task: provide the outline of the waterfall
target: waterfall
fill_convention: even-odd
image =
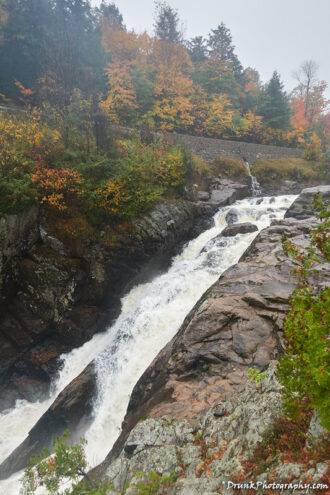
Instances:
[[[273,201],[269,198],[251,198],[239,201],[231,206],[220,209],[214,216],[214,226],[186,244],[181,253],[173,258],[171,265],[166,272],[157,276],[152,281],[135,286],[122,300],[122,311],[115,323],[104,333],[95,335],[90,341],[63,357],[64,365],[57,380],[53,385],[51,397],[45,401],[33,404],[23,401],[18,401],[15,408],[0,415],[0,463],[23,441],[31,428],[55,399],[59,392],[79,374],[91,360],[96,359],[98,392],[94,405],[93,420],[85,436],[87,442],[86,449],[89,465],[93,467],[103,460],[111,448],[119,433],[133,387],[142,374],[159,352],[176,334],[185,317],[202,295],[218,278],[224,271],[237,262],[259,232],[240,234],[230,238],[216,238],[226,226],[225,217],[230,208],[235,207],[239,222],[252,222],[257,225],[259,231],[270,225],[272,218],[282,219],[285,213],[296,197],[292,196],[279,196]],[[19,495],[21,473],[16,473],[10,479],[0,482],[0,493],[7,495]]]
[[[245,161],[245,165],[247,169],[249,177],[250,177],[251,181],[251,188],[252,194],[254,197],[259,196],[261,196],[262,192],[261,187],[256,177],[252,175],[251,171],[250,164],[246,159]]]

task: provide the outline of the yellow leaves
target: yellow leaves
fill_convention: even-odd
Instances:
[[[79,172],[69,169],[51,169],[43,167],[37,167],[37,168],[32,176],[32,182],[37,185],[41,195],[41,202],[51,207],[60,211],[65,211],[68,207],[69,198],[79,195],[79,187],[82,182],[82,178]]]
[[[205,126],[208,133],[215,135],[222,135],[226,131],[232,129],[232,121],[234,113],[231,109],[231,105],[229,100],[227,96],[223,95],[213,97],[211,101],[209,110],[208,115],[205,122]]]
[[[100,206],[108,213],[115,216],[119,213],[122,205],[127,199],[127,194],[122,180],[118,179],[112,179],[107,182],[105,186],[97,191],[101,198],[100,202]]]
[[[61,142],[61,136],[58,131],[49,129],[47,126],[41,124],[38,116],[33,114],[30,118],[20,119],[10,116],[6,116],[2,115],[0,121],[0,167],[9,167],[15,164],[19,165],[24,162],[26,157],[30,155],[34,148],[43,146],[49,150],[53,148]]]

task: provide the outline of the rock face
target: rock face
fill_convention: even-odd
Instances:
[[[225,401],[219,406],[210,407],[206,413],[196,415],[193,423],[186,420],[173,420],[169,417],[149,418],[139,422],[130,434],[121,453],[106,470],[106,478],[113,480],[115,492],[110,491],[109,495],[124,493],[131,495],[139,495],[138,485],[142,478],[135,473],[145,473],[141,480],[149,481],[149,472],[168,473],[175,473],[175,481],[166,488],[166,495],[217,495],[221,493],[232,494],[236,491],[223,491],[228,481],[235,480],[234,474],[244,473],[246,464],[253,458],[256,446],[261,440],[274,419],[281,411],[281,398],[280,387],[274,376],[274,370],[272,365],[267,376],[259,386],[252,382],[247,382],[244,392]],[[320,482],[327,471],[327,464],[323,461],[308,469],[304,463],[279,464],[275,462],[273,468],[277,482]],[[261,473],[252,478],[254,482],[267,480],[267,473]],[[259,490],[254,493],[262,494],[266,492]],[[250,481],[248,475],[243,481]]]
[[[196,229],[203,228],[203,222],[210,219],[214,206],[183,201],[160,203],[147,215],[137,220],[133,226],[112,244],[112,233],[102,232],[99,239],[79,248],[80,252],[74,253],[43,226],[39,229],[35,209],[19,217],[7,216],[0,219],[0,281],[7,298],[0,315],[0,410],[11,407],[17,399],[38,400],[47,392],[52,376],[59,364],[59,356],[91,338],[94,333],[103,329],[117,315],[120,308],[120,298],[135,277],[148,277],[153,270],[158,270],[171,256],[181,243],[196,234]],[[151,260],[159,260],[149,267]]]
[[[245,223],[241,223],[227,226],[223,231],[221,235],[225,237],[232,237],[237,235],[238,234],[243,234],[255,232],[258,230],[257,226],[251,223],[247,222]]]
[[[35,425],[30,432],[28,436],[18,448],[14,450],[8,458],[0,465],[0,479],[5,479],[13,473],[25,468],[31,457],[39,453],[45,448],[51,448],[55,439],[63,434],[66,430],[71,431],[79,431],[82,435],[92,411],[94,394],[96,387],[95,375],[93,365],[90,365],[61,393],[48,410]],[[82,417],[84,422],[79,421]]]
[[[135,494],[134,472],[142,470],[146,473],[153,469],[166,473],[176,469],[180,479],[167,493],[181,494],[219,493],[219,482],[238,474],[243,462],[249,455],[273,416],[279,411],[280,395],[278,385],[273,377],[273,366],[282,350],[282,327],[289,305],[289,299],[298,282],[292,272],[293,264],[282,250],[282,237],[286,236],[303,248],[309,245],[309,230],[316,220],[311,218],[299,221],[288,219],[277,221],[258,235],[237,265],[229,269],[204,295],[187,317],[178,333],[161,352],[142,376],[133,390],[121,434],[105,461],[91,474],[118,480],[118,488],[123,478],[132,482],[132,488],[126,493]],[[246,372],[251,366],[263,372],[267,370],[267,380],[264,385],[251,387]],[[326,266],[316,281],[320,286],[326,285],[330,271]],[[311,473],[314,480],[322,477],[326,469],[320,465],[320,472]],[[297,478],[306,472],[306,466],[297,466]],[[201,445],[201,430],[207,445]],[[280,473],[282,480],[286,476]]]
[[[304,189],[296,200],[286,213],[285,218],[289,218],[304,219],[310,217],[314,215],[314,209],[313,205],[314,199],[316,194],[320,193],[325,201],[330,202],[330,185],[323,185],[325,186],[320,186]]]
[[[250,193],[250,186],[246,184],[239,184],[229,180],[223,179],[218,179],[217,182],[213,182],[212,187],[210,200],[210,204],[218,206],[224,206],[232,204],[236,201],[243,198],[247,197]]]
[[[14,282],[17,276],[19,259],[31,248],[31,246],[37,242],[39,235],[37,226],[38,210],[32,207],[29,211],[14,215],[5,215],[0,218],[0,305],[4,304],[10,295],[13,289]]]

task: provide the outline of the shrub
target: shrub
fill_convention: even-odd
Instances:
[[[38,457],[31,459],[29,467],[26,469],[23,480],[23,491],[24,495],[32,495],[37,492],[40,487],[47,490],[48,495],[106,495],[111,488],[111,483],[102,482],[96,482],[88,477],[87,472],[87,463],[84,448],[86,442],[82,439],[77,445],[69,445],[68,440],[68,432],[61,437],[56,439],[54,443],[54,454],[50,455],[50,452],[46,450]],[[61,488],[64,486],[70,484],[71,488]],[[84,480],[80,481],[83,476]]]
[[[226,178],[240,179],[245,178],[249,175],[246,167],[242,159],[229,158],[220,156],[214,160],[211,164],[211,168],[214,174],[218,175],[219,177]]]
[[[320,160],[321,156],[321,142],[316,133],[314,132],[313,132],[310,137],[309,141],[304,145],[304,158],[309,161],[311,161]]]
[[[170,196],[174,197],[180,194],[186,181],[188,173],[188,161],[181,147],[169,147],[160,142],[151,145],[147,145],[137,140],[126,140],[119,143],[121,156],[114,165],[113,178],[106,181],[97,189],[98,203],[99,207],[109,215],[118,219],[130,220],[146,210],[163,196]]]
[[[287,158],[267,160],[261,159],[257,160],[253,166],[252,172],[262,184],[276,183],[278,181],[291,180],[298,181],[302,180],[307,182],[315,180],[319,178],[321,164],[314,162],[309,162],[301,158],[292,157],[294,158]]]
[[[32,112],[30,117],[20,118],[9,115],[1,114],[0,123],[0,213],[18,213],[36,202],[37,196],[37,191],[31,177],[36,162],[46,160],[52,155],[57,153],[61,147],[61,138],[58,132],[52,130],[41,123],[38,115]]]
[[[286,318],[284,326],[284,333],[286,344],[285,352],[280,361],[277,374],[280,381],[284,387],[285,408],[291,417],[295,416],[304,408],[312,408],[318,412],[321,422],[326,428],[330,429],[330,349],[328,336],[330,325],[330,287],[317,291],[310,276],[315,262],[321,260],[330,261],[330,207],[324,207],[322,198],[318,196],[315,201],[315,205],[319,212],[320,223],[311,233],[311,247],[305,252],[300,252],[299,248],[286,239],[283,244],[284,250],[296,263],[295,273],[300,277],[301,287],[294,291],[290,304],[290,310]]]

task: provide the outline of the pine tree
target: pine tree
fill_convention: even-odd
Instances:
[[[284,90],[284,86],[277,71],[275,71],[272,76],[272,77],[265,87],[257,111],[258,115],[262,116],[264,122],[267,126],[275,129],[288,130],[290,126],[291,109],[289,103],[289,98]]]
[[[235,52],[235,47],[232,42],[232,38],[230,30],[226,27],[223,21],[216,29],[212,30],[209,36],[208,42],[209,48],[209,54],[211,59],[221,62],[231,67],[236,77],[240,77],[243,69],[241,64]]]
[[[207,48],[206,41],[203,36],[198,36],[191,39],[191,40],[187,42],[187,48],[193,62],[196,63],[204,61],[207,57]]]
[[[19,90],[15,84],[17,81],[27,88],[31,88],[42,73],[45,63],[45,47],[47,40],[47,32],[45,27],[50,14],[51,7],[49,0],[5,0],[2,4],[4,15],[4,21],[0,28],[1,47],[0,52],[0,92],[13,99],[19,98]]]
[[[179,26],[179,19],[178,12],[165,2],[156,2],[156,17],[154,26],[155,30],[155,36],[161,40],[173,43],[181,43],[182,39],[182,33]]]
[[[124,28],[123,21],[123,17],[115,3],[111,3],[109,4],[105,2],[107,1],[102,0],[100,7],[96,9],[97,12],[100,17],[103,21],[105,21],[112,26],[114,26]]]

